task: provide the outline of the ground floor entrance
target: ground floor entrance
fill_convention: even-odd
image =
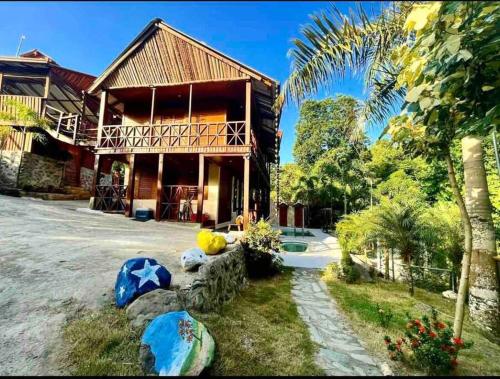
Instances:
[[[157,221],[166,220],[180,222],[199,222],[205,227],[223,228],[234,222],[238,215],[243,215],[245,222],[269,217],[270,197],[269,181],[250,157],[242,155],[225,154],[184,154],[138,154],[116,155],[97,155],[95,163],[95,182],[90,207],[95,209],[111,212],[123,213],[132,218],[138,208],[147,208],[152,210]],[[104,164],[109,165],[111,160],[112,176],[100,175],[100,169]]]

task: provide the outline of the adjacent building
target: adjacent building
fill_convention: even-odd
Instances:
[[[97,99],[84,95],[84,91],[88,89],[96,77],[60,66],[51,58],[36,49],[18,56],[12,57],[0,57],[0,115],[0,123],[9,132],[0,140],[0,188],[14,188],[45,192],[64,192],[65,187],[79,187],[90,190],[92,184],[94,159],[93,148],[97,131],[97,112],[99,104]],[[43,143],[34,138],[33,129],[24,129],[26,120],[19,116],[19,104],[26,105],[42,117],[46,118],[50,123],[49,127],[41,132],[45,137]]]

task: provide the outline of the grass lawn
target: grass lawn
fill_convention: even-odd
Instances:
[[[306,326],[299,317],[291,296],[291,270],[286,270],[282,275],[269,279],[254,281],[234,299],[225,305],[217,312],[207,314],[191,313],[194,317],[205,324],[216,341],[216,352],[215,361],[208,373],[214,375],[322,375],[323,371],[314,364],[315,345],[311,342]],[[131,328],[124,312],[110,305],[98,312],[85,315],[69,322],[64,330],[65,352],[64,360],[73,375],[143,375],[138,359],[138,353],[142,331]]]
[[[383,340],[384,335],[388,335],[392,338],[403,336],[406,323],[406,312],[415,317],[420,317],[424,314],[430,315],[430,305],[440,312],[439,316],[440,320],[453,322],[454,308],[454,301],[445,299],[440,295],[416,288],[415,298],[410,297],[405,284],[379,280],[373,283],[347,284],[338,280],[328,277],[327,282],[330,292],[347,315],[360,338],[367,344],[367,348],[373,353],[388,360],[386,349]],[[468,341],[475,341],[471,349],[461,351],[458,357],[459,364],[455,375],[500,375],[500,346],[489,341],[474,327],[470,323],[466,315],[464,326],[463,338]],[[391,309],[394,314],[392,321],[388,328],[384,328],[379,324],[377,312],[377,302],[383,309]],[[393,366],[394,372],[403,375],[410,375],[418,372],[394,361]]]

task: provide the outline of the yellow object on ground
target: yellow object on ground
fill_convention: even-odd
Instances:
[[[210,255],[214,255],[216,254],[226,247],[226,241],[223,236],[217,235],[207,230],[203,230],[198,233],[197,238],[197,244],[206,254]]]

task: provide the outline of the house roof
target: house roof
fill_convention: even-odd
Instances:
[[[142,87],[152,85],[166,85],[234,79],[251,79],[261,82],[269,87],[278,86],[277,81],[199,41],[168,25],[162,19],[153,19],[97,79],[90,88],[88,92],[95,93],[104,88]]]

